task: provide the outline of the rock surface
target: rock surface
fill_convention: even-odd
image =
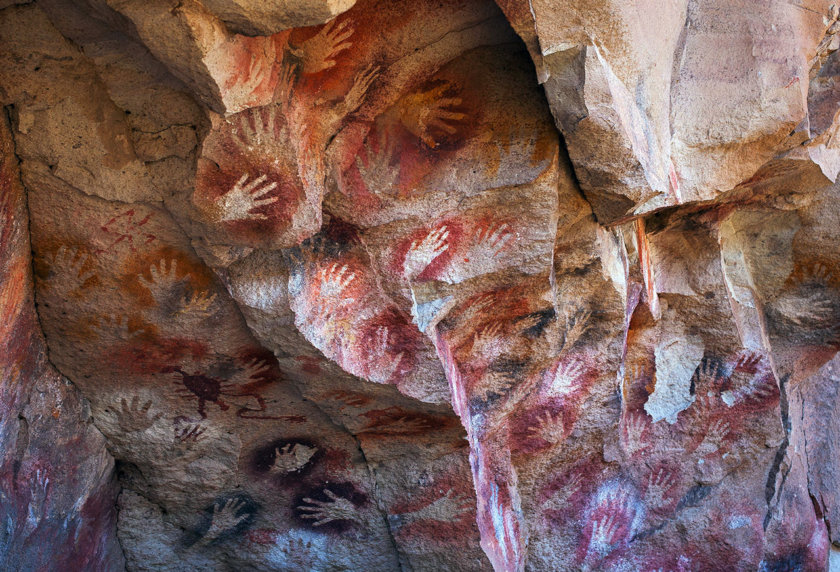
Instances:
[[[840,547],[840,357],[840,157],[838,153],[838,8],[826,1],[744,3],[725,0],[649,2],[511,0],[201,1],[41,0],[0,3],[0,412],[0,561],[6,569],[113,570],[827,570],[832,542]]]
[[[0,312],[5,326],[0,331],[0,442],[4,445],[0,449],[0,558],[6,570],[84,569],[120,570],[126,565],[116,534],[116,502],[118,488],[114,472],[114,461],[100,432],[93,426],[89,406],[78,390],[47,361],[47,350],[35,311],[25,192],[21,184],[12,136],[5,114],[0,120]]]

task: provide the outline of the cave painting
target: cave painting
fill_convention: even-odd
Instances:
[[[239,493],[220,497],[204,510],[199,526],[191,532],[186,542],[187,546],[194,550],[222,542],[247,530],[253,521],[259,507],[248,495]]]
[[[125,3],[107,3],[136,32],[129,40],[190,104],[197,117],[145,130],[160,120],[115,89],[113,73],[98,73],[147,175],[157,201],[107,200],[98,190],[71,186],[75,162],[44,166],[26,134],[45,111],[24,101],[9,103],[31,196],[38,309],[54,362],[89,400],[93,419],[120,464],[120,530],[131,531],[136,515],[155,514],[160,539],[180,536],[171,556],[185,563],[206,553],[215,565],[295,569],[441,567],[462,549],[471,556],[464,569],[807,569],[828,552],[831,494],[812,495],[809,444],[808,378],[840,349],[840,271],[830,252],[818,253],[809,236],[834,244],[834,218],[819,216],[834,187],[824,181],[831,166],[807,169],[810,131],[802,107],[811,94],[797,67],[798,108],[772,107],[787,123],[764,122],[749,151],[778,136],[766,174],[699,185],[685,158],[702,152],[704,134],[733,130],[693,127],[694,143],[672,128],[670,146],[656,140],[648,83],[636,77],[632,53],[616,78],[613,47],[549,46],[544,6],[499,2],[533,52],[534,62],[495,4],[477,0],[403,3],[365,0],[317,26],[252,37],[231,31],[209,1],[180,5],[169,16],[195,34],[202,65],[171,63],[171,46],[152,45],[156,31]],[[45,462],[20,469],[30,529],[48,518],[59,473]],[[673,70],[673,120],[682,126],[681,90],[693,82],[690,61],[643,68]],[[830,36],[838,15],[810,12],[791,19],[779,36],[812,17],[817,21],[803,38]],[[81,61],[102,72],[83,31],[78,51],[46,63]],[[191,146],[154,160],[176,126],[187,130]],[[4,10],[0,21],[56,9],[54,3]],[[770,237],[758,222],[771,209],[775,220],[797,220]],[[684,34],[709,33],[700,9],[692,11]],[[811,61],[813,47],[804,39],[785,62]],[[769,272],[763,260],[768,243],[785,253]],[[692,185],[732,194],[691,199]],[[742,212],[758,213],[742,229],[728,219]],[[126,533],[126,555],[148,550]],[[810,179],[822,181],[819,193],[796,186]],[[764,200],[782,178],[786,194]],[[764,30],[750,18],[743,30]]]
[[[323,448],[311,440],[302,438],[285,438],[272,441],[254,451],[251,463],[253,471],[257,474],[280,483],[291,483],[312,472],[315,467],[324,456],[326,452]]]
[[[475,516],[475,503],[470,497],[459,493],[456,488],[444,488],[434,487],[430,490],[419,491],[418,498],[412,498],[409,502],[392,507],[392,512],[388,515],[389,525],[398,537],[406,541],[439,542],[443,535],[465,533],[470,524],[469,520]]]
[[[149,244],[156,239],[155,235],[144,231],[143,227],[147,224],[153,215],[149,213],[141,217],[134,209],[130,209],[109,219],[100,228],[101,232],[109,237],[106,244],[98,249],[99,253],[123,247],[134,253],[137,249],[135,242],[140,246]]]
[[[301,497],[295,508],[296,516],[305,527],[324,532],[342,533],[352,527],[366,526],[366,520],[361,511],[363,506],[367,501],[367,496],[357,490],[352,483],[335,483],[312,489]]]
[[[151,411],[152,403],[151,399],[146,400],[141,404],[139,395],[134,395],[129,402],[125,398],[121,398],[119,408],[115,413],[119,427],[124,431],[128,433],[145,431],[151,427],[156,421],[162,417],[162,412],[156,411]]]
[[[266,72],[277,78],[271,103],[250,108],[218,121],[203,145],[196,178],[196,187],[192,199],[206,223],[206,236],[213,243],[258,246],[288,247],[315,233],[321,222],[320,204],[324,193],[323,182],[325,167],[321,162],[320,155],[342,120],[361,105],[379,70],[372,65],[361,69],[352,78],[346,91],[329,100],[316,79],[336,66],[352,43],[354,30],[352,20],[344,19],[324,25],[315,35],[295,46],[279,34],[275,37],[276,61],[268,62]]]

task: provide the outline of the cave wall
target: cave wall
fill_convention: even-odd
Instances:
[[[825,1],[763,2],[759,10],[735,1],[689,0],[668,3],[489,0],[227,1],[38,0],[0,3],[0,177],[3,223],[0,245],[2,459],[0,562],[23,569],[184,570],[826,570],[832,541],[840,545],[839,431],[840,267],[835,95],[837,7]]]
[[[0,444],[0,559],[7,570],[88,569],[122,569],[125,561],[116,536],[116,501],[118,488],[114,474],[114,460],[107,450],[105,440],[93,425],[88,404],[75,386],[49,363],[46,346],[35,310],[26,198],[14,152],[14,142],[5,113],[0,119],[0,299],[0,312],[4,324],[0,332]]]

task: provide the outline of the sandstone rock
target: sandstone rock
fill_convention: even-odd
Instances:
[[[352,7],[356,0],[328,0],[322,1],[300,0],[268,2],[249,0],[204,0],[203,4],[227,24],[231,30],[248,35],[269,35],[290,28],[316,25],[332,19]]]
[[[583,190],[602,223],[669,206],[711,199],[751,178],[761,166],[779,154],[818,135],[808,128],[808,91],[813,92],[812,103],[820,98],[808,85],[814,64],[820,70],[830,49],[837,9],[825,2],[811,2],[804,6],[772,1],[758,11],[749,4],[725,1],[674,2],[664,6],[645,4],[532,1],[531,26],[525,28],[529,16],[523,14],[518,29],[531,44],[535,34],[541,51],[536,58],[558,126],[565,138]],[[508,13],[522,13],[521,3],[509,2]]]
[[[179,570],[826,570],[838,536],[840,288],[837,7],[825,2],[693,0],[667,3],[447,0],[247,2],[243,0],[40,0],[0,4],[0,277],[0,452],[0,560],[4,569]]]

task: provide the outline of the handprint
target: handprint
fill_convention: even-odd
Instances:
[[[278,145],[288,140],[288,130],[282,116],[278,116],[278,106],[270,105],[260,108],[255,108],[249,113],[243,113],[239,115],[237,134],[242,144],[249,149],[259,149]],[[250,121],[254,121],[253,127]]]
[[[777,299],[774,304],[793,324],[802,327],[807,327],[811,326],[824,327],[829,324],[834,325],[833,323],[837,316],[835,309],[838,304],[825,290],[815,290],[799,296],[783,296]]]
[[[322,318],[327,316],[334,305],[339,308],[349,305],[355,302],[355,298],[346,295],[345,292],[357,277],[356,273],[350,269],[347,264],[334,263],[328,267],[320,269],[319,274],[319,278],[320,286],[316,302],[318,305],[318,313]]]
[[[587,553],[597,555],[603,557],[607,555],[612,551],[615,540],[621,527],[621,522],[613,511],[603,515],[593,523],[588,549]]]
[[[315,500],[307,497],[302,501],[309,504],[297,506],[298,510],[305,513],[301,515],[301,518],[314,520],[313,526],[317,527],[334,521],[347,520],[362,524],[363,521],[357,512],[355,505],[349,500],[343,497],[337,495],[330,490],[325,488],[324,493],[328,496],[330,500],[326,501]]]
[[[500,223],[496,222],[481,226],[477,229],[475,237],[477,248],[479,248],[492,258],[496,258],[515,235],[507,223]]]
[[[370,398],[362,394],[357,394],[340,390],[332,390],[323,395],[326,398],[331,399],[351,407],[358,408],[370,403]]]
[[[189,425],[179,429],[177,427],[173,429],[176,441],[183,443],[187,443],[191,442],[195,443],[201,440],[203,434],[206,430],[206,428],[199,424]]]
[[[509,371],[495,371],[491,370],[484,374],[481,379],[480,384],[486,399],[494,395],[503,395],[512,390],[517,385],[518,381],[517,377]]]
[[[50,272],[47,282],[47,290],[50,295],[57,298],[64,299],[74,292],[80,291],[86,282],[95,274],[91,271],[83,269],[89,259],[88,255],[79,252],[77,248],[68,248],[63,245],[48,259]]]
[[[194,292],[188,297],[184,295],[180,304],[181,308],[176,312],[176,316],[185,316],[203,319],[211,316],[213,312],[210,309],[217,297],[216,293],[210,294],[206,291]]]
[[[245,500],[230,499],[219,505],[218,503],[214,505],[211,524],[209,528],[202,539],[202,543],[210,543],[217,539],[226,532],[236,527],[250,516],[249,512],[238,514],[246,505]]]
[[[289,105],[293,94],[296,80],[297,65],[288,62],[284,60],[281,65],[275,90],[275,101],[279,102],[284,114],[288,114]]]
[[[720,394],[721,400],[730,405],[737,401],[739,401],[750,392],[750,388],[756,375],[761,367],[761,355],[751,352],[746,352],[738,357],[728,376],[728,380],[725,385],[731,389]]]
[[[370,192],[380,196],[393,196],[399,191],[400,163],[393,164],[393,161],[396,145],[394,138],[383,134],[383,139],[380,143],[378,152],[374,153],[367,139],[364,144],[366,162],[362,160],[361,155],[356,155],[355,163],[365,185]]]
[[[281,450],[279,447],[275,449],[275,454],[274,461],[269,470],[272,474],[285,475],[297,471],[307,465],[318,450],[317,448],[308,446],[300,443],[286,444]]]
[[[824,339],[828,333],[831,338],[838,328],[838,315],[840,315],[840,304],[837,300],[837,296],[831,285],[835,278],[825,264],[817,263],[803,269],[802,276],[795,287],[787,289],[768,303],[768,308],[774,313],[780,314],[794,326],[811,330],[829,328],[831,332],[823,332],[819,336]]]
[[[672,459],[682,456],[685,451],[684,447],[679,443],[672,442],[664,439],[657,439],[650,448],[651,455],[658,458],[665,458]]]
[[[352,42],[347,41],[354,33],[351,20],[345,20],[336,26],[336,20],[332,20],[323,27],[316,35],[302,43],[300,47],[290,49],[291,53],[300,59],[303,74],[312,74],[331,68],[336,65],[335,57],[352,46]]]
[[[720,405],[720,398],[716,393],[709,391],[699,392],[695,395],[695,397],[692,408],[690,410],[690,414],[697,418],[702,419],[712,415]]]
[[[489,308],[495,303],[496,299],[493,293],[489,292],[485,292],[477,296],[465,305],[461,317],[461,322],[466,323],[471,323],[479,315]]]
[[[492,162],[492,166],[489,175],[496,178],[497,182],[514,168],[518,171],[524,170],[522,162],[516,151],[522,147],[523,154],[529,157],[529,167],[525,172],[525,180],[532,181],[543,172],[551,161],[551,156],[546,157],[543,151],[545,147],[540,145],[540,134],[512,128],[508,134],[507,138],[497,138],[496,143],[499,156],[497,161]],[[524,146],[520,146],[520,142],[524,142]]]
[[[517,321],[517,328],[520,334],[529,335],[533,333],[536,328],[539,328],[540,336],[553,320],[548,318],[543,312],[539,312],[530,314],[518,320]]]
[[[633,500],[626,489],[619,489],[608,492],[605,498],[599,503],[594,512],[598,516],[594,519],[587,553],[587,557],[593,557],[600,559],[608,555],[619,542],[625,541],[632,537],[633,531],[633,523],[636,512]]]
[[[586,310],[581,309],[574,314],[567,321],[567,327],[563,343],[562,350],[570,350],[575,344],[583,335],[589,327],[589,321],[591,317],[591,312]]]
[[[503,330],[505,325],[503,321],[499,320],[494,320],[481,327],[473,336],[472,354],[482,356],[488,359],[495,357],[503,351],[503,346],[500,335]]]
[[[658,509],[663,507],[668,504],[669,500],[667,497],[668,493],[675,483],[675,479],[672,474],[663,468],[658,471],[650,474],[648,485],[645,495],[645,504],[652,509]]]
[[[713,390],[719,391],[725,382],[723,367],[719,361],[715,359],[704,357],[696,369],[693,375],[692,380],[698,393]]]
[[[455,495],[453,490],[449,489],[445,495],[439,498],[432,503],[421,509],[425,519],[430,520],[436,520],[442,522],[455,522],[464,514],[469,513],[472,509],[472,502],[469,497],[462,495]]]
[[[760,403],[773,399],[778,396],[779,390],[774,377],[771,375],[764,375],[753,379],[753,382],[749,385],[747,399],[753,402]]]
[[[412,242],[406,254],[403,266],[403,274],[406,278],[413,279],[423,272],[428,265],[449,248],[447,241],[449,234],[446,224],[442,226],[429,233],[422,239],[417,239]]]
[[[625,375],[626,383],[631,387],[639,387],[643,386],[648,374],[648,371],[645,365],[641,363],[635,363],[626,368]]]
[[[550,394],[558,396],[563,396],[575,392],[580,386],[581,378],[585,370],[585,363],[578,358],[573,358],[564,363],[562,362],[558,365],[553,379],[549,389]]]
[[[343,110],[344,114],[350,113],[354,111],[360,106],[372,83],[378,76],[379,72],[379,68],[371,65],[357,75],[353,85],[345,96],[343,102]]]
[[[821,263],[816,263],[804,269],[803,273],[803,277],[801,281],[802,285],[811,285],[821,287],[827,287],[833,279],[833,274],[825,264]]]
[[[765,405],[778,397],[779,390],[773,375],[767,371],[759,373],[761,358],[758,354],[748,354],[740,357],[733,369],[730,377],[734,390],[726,392],[723,398],[727,404],[746,404],[752,407]]]
[[[372,345],[372,350],[369,354],[367,374],[368,379],[377,383],[389,383],[398,369],[406,352],[400,352],[395,354],[391,352],[390,335],[390,329],[386,326],[378,326],[376,331]]]
[[[355,279],[357,274],[350,270],[347,264],[334,263],[327,269],[321,269],[320,273],[321,283],[320,294],[325,297],[339,297]]]
[[[509,246],[516,235],[510,228],[507,223],[494,222],[478,225],[472,240],[463,256],[457,259],[462,262],[450,269],[447,273],[447,279],[453,284],[469,278],[496,270],[500,263],[499,258],[502,252]]]
[[[551,510],[561,510],[566,508],[569,500],[581,489],[583,482],[583,477],[579,474],[574,474],[565,485],[554,492],[548,499],[545,504],[545,508]]]
[[[121,398],[121,408],[116,412],[118,424],[123,431],[127,433],[145,431],[164,415],[160,412],[154,415],[150,415],[150,409],[152,405],[152,401],[148,400],[141,406],[139,400],[139,396],[135,395],[129,404],[125,398]]]
[[[45,469],[37,469],[35,475],[30,484],[31,500],[28,505],[28,509],[27,524],[29,528],[34,528],[46,515],[46,504],[49,490],[50,480]]]
[[[252,94],[270,77],[272,70],[274,60],[266,55],[264,51],[251,52],[247,70],[238,78],[241,85],[237,86],[243,91],[246,91]]]
[[[650,445],[645,442],[645,435],[647,428],[646,414],[641,413],[632,413],[626,419],[620,434],[621,445],[626,454],[631,457],[647,449]]]
[[[756,353],[748,352],[739,357],[733,369],[736,372],[744,372],[750,374],[754,374],[758,371],[760,363],[762,359],[761,355]]]
[[[172,291],[183,279],[179,279],[177,275],[177,260],[171,259],[167,271],[166,259],[160,259],[159,266],[151,265],[150,270],[151,280],[146,280],[143,275],[138,275],[138,280],[141,285],[147,288],[158,305],[162,305],[166,303],[170,296]]]
[[[241,378],[248,380],[258,379],[265,376],[271,368],[271,364],[263,359],[255,358],[246,363],[240,374]]]
[[[296,529],[292,529],[288,534],[279,535],[276,539],[275,550],[280,552],[283,557],[280,562],[282,570],[315,570],[319,568],[315,564],[318,559],[318,548],[313,546],[311,539],[306,539],[299,537],[292,537],[291,535],[301,532]]]
[[[279,196],[267,196],[278,186],[277,182],[266,183],[268,176],[263,174],[250,183],[245,184],[250,176],[246,173],[237,181],[231,189],[217,200],[221,212],[220,221],[261,220],[269,219],[266,214],[258,212],[251,212],[255,209],[261,208],[279,201]]]
[[[722,448],[723,442],[730,432],[730,424],[720,419],[714,422],[708,429],[701,443],[696,450],[700,455],[706,455],[718,452]]]
[[[91,326],[101,340],[113,342],[118,341],[126,341],[131,339],[139,332],[130,328],[128,316],[116,315],[109,315],[99,316],[96,323]]]
[[[468,497],[461,495],[455,495],[453,489],[449,489],[444,495],[420,509],[415,511],[399,514],[400,520],[400,524],[404,525],[419,521],[457,522],[463,515],[469,513],[472,509],[472,502]]]
[[[561,442],[565,436],[565,431],[563,418],[563,414],[559,411],[553,414],[547,410],[543,415],[538,417],[536,424],[528,428],[529,436],[543,440],[551,444],[555,444]]]
[[[404,98],[400,111],[400,120],[407,130],[417,137],[429,148],[436,148],[439,144],[434,134],[443,132],[449,135],[455,134],[458,130],[449,123],[454,122],[461,122],[467,114],[452,110],[462,103],[461,97],[440,97],[452,88],[451,84],[444,83],[425,92],[414,93]]]

